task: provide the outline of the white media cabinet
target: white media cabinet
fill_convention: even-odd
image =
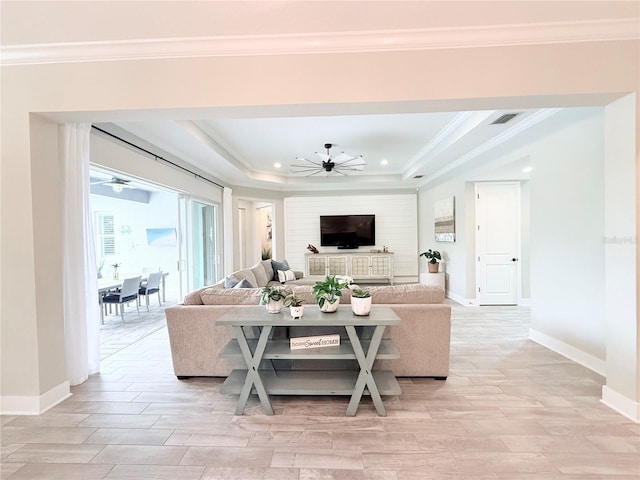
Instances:
[[[346,275],[352,277],[354,281],[377,280],[388,280],[391,285],[394,281],[393,270],[393,253],[389,252],[380,253],[370,252],[361,252],[351,251],[347,253],[336,252],[312,254],[314,253],[305,254],[306,260],[306,277],[313,280],[319,280],[329,275]]]

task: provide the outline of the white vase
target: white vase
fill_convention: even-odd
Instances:
[[[326,298],[323,305],[320,309],[322,312],[329,313],[335,312],[338,308],[340,302],[340,298],[338,295],[336,298],[335,296],[335,301],[331,304]]]
[[[303,305],[301,306],[290,306],[290,313],[292,318],[301,318],[303,315],[304,307]]]
[[[265,304],[266,308],[269,313],[274,313],[272,314],[280,313],[281,310],[283,306],[283,300],[279,300],[275,301],[274,300],[270,300],[269,302]]]
[[[372,299],[371,297],[363,298],[353,297],[352,295],[351,301],[352,311],[355,315],[362,316],[368,316],[370,312],[371,308]]]

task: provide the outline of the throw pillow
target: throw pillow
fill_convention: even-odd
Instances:
[[[274,280],[278,280],[278,270],[280,270],[285,271],[290,269],[288,262],[286,260],[282,261],[277,261],[272,259],[271,261],[274,273],[274,277],[273,278]]]
[[[244,279],[239,282],[233,287],[234,289],[249,288],[254,288],[253,286],[248,280]]]
[[[277,271],[278,277],[278,281],[282,283],[284,283],[287,281],[291,281],[296,279],[295,277],[295,273],[291,270],[279,270]]]
[[[228,276],[224,278],[224,287],[227,288],[234,288],[239,282],[239,281],[235,276],[231,275]]]

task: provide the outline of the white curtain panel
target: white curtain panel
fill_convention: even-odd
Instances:
[[[90,182],[89,168],[91,124],[66,124],[60,128],[62,161],[64,168],[63,197],[63,294],[67,371],[68,379],[71,385],[77,385],[87,380],[88,376],[99,371],[99,314],[96,260],[89,194]]]

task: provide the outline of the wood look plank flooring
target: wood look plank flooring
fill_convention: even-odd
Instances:
[[[636,480],[640,479],[640,427],[599,402],[603,377],[527,339],[530,313],[527,307],[464,307],[453,303],[450,377],[446,381],[418,378],[399,378],[403,395],[384,398],[388,417],[378,417],[369,398],[364,398],[355,417],[345,417],[347,397],[273,397],[274,416],[265,416],[255,396],[250,399],[244,416],[233,415],[236,399],[219,393],[222,379],[202,378],[178,381],[173,374],[163,309],[153,304],[150,313],[129,308],[123,326],[118,316],[108,315],[102,331],[102,371],[72,390],[73,396],[44,414],[35,417],[3,416],[1,420],[1,479],[128,480],[148,479],[195,480],[343,480],[473,479],[478,480],[594,480],[599,479]]]

